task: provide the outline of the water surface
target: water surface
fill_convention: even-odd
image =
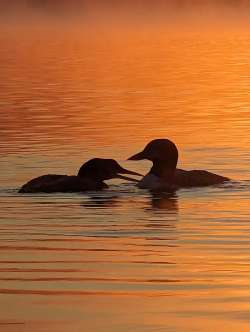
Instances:
[[[249,223],[250,176],[249,163],[250,96],[249,49],[250,36],[236,31],[184,32],[166,29],[110,30],[101,31],[60,25],[55,27],[39,26],[1,27],[0,36],[1,47],[0,54],[1,71],[0,94],[0,215],[1,219],[0,280],[1,331],[129,331],[208,332],[214,330],[227,331],[249,331],[250,316]],[[45,173],[74,174],[84,161],[93,157],[115,157],[123,166],[145,173],[150,166],[150,162],[130,162],[125,160],[145,145],[149,140],[160,137],[171,138],[179,146],[181,167],[189,169],[205,169],[229,176],[237,182],[218,187],[178,190],[175,195],[153,196],[147,191],[136,189],[133,184],[110,181],[110,189],[101,193],[19,195],[16,190],[28,179]]]

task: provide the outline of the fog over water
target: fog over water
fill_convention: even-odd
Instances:
[[[188,19],[190,23],[196,21],[203,22],[209,20],[212,24],[225,22],[232,23],[242,23],[242,19],[246,23],[249,17],[249,1],[242,0],[236,1],[208,1],[186,0],[164,1],[160,0],[156,1],[111,1],[89,0],[67,1],[49,0],[43,1],[35,0],[5,1],[0,3],[1,16],[7,19],[32,17],[41,18],[50,18],[77,19],[77,18],[86,20],[96,18],[97,20],[111,18],[119,21],[122,17],[125,21],[133,19],[137,22],[150,20],[156,22],[160,20],[166,23],[171,22],[180,21]]]

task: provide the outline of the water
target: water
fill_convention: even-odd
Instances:
[[[250,111],[249,34],[230,30],[183,32],[162,27],[149,29],[94,30],[84,27],[38,26],[1,27],[0,137],[0,216],[1,220],[0,271],[1,331],[127,331],[208,332],[213,330],[228,331],[249,331],[250,316],[249,277],[250,242],[249,203],[250,194],[249,147]],[[207,169],[230,177],[236,181],[220,187],[180,190],[171,196],[153,196],[147,191],[136,189],[133,184],[112,180],[108,191],[79,194],[55,194],[19,195],[16,189],[32,177],[48,173],[74,174],[83,162],[92,157],[114,157],[125,167],[145,173],[150,166],[150,162],[128,162],[126,158],[139,151],[151,138],[168,137],[178,145],[180,153],[179,166],[189,169]]]

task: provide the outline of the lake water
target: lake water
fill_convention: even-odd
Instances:
[[[28,25],[0,26],[0,216],[1,220],[0,245],[0,331],[42,331],[65,332],[69,331],[172,332],[249,331],[250,327],[250,142],[249,136],[250,128],[250,34],[223,28],[212,31],[179,31],[162,26],[155,28],[96,30],[85,27]],[[170,138],[177,144],[180,154],[179,166],[188,169],[207,169],[232,178],[236,181],[223,186],[176,191],[176,195],[161,197],[152,196],[148,191],[136,189],[134,184],[111,180],[109,190],[82,194],[52,194],[22,195],[17,193],[17,188],[32,177],[49,173],[74,174],[83,162],[92,157],[109,157],[117,159],[123,166],[146,174],[151,163],[125,161],[129,156],[139,151],[151,138]]]

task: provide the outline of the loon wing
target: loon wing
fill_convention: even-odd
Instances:
[[[180,169],[176,169],[174,182],[177,186],[182,187],[206,186],[220,184],[230,180],[229,178],[220,175],[204,170],[192,170],[188,171]]]

